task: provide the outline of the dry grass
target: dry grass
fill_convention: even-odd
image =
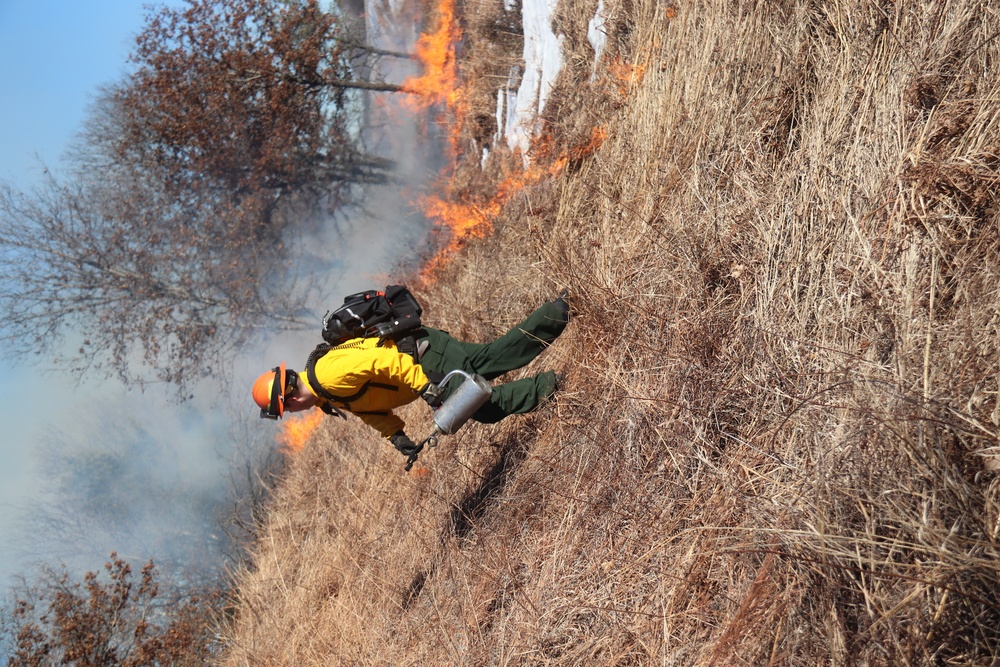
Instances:
[[[295,461],[275,500],[251,565],[241,573],[226,665],[581,665],[991,665],[1000,663],[998,455],[1000,451],[1000,238],[997,217],[1000,20],[988,3],[693,2],[674,5],[653,0],[606,1],[610,51],[593,82],[584,31],[597,3],[563,1],[558,19],[572,53],[547,117],[548,157],[582,144],[596,124],[608,133],[601,149],[508,200],[494,236],[473,242],[421,292],[432,319],[460,336],[481,341],[504,329],[563,284],[572,287],[579,313],[568,331],[536,364],[569,371],[571,387],[536,413],[492,427],[473,425],[422,458],[427,472],[406,477],[397,456],[356,424],[331,423]],[[616,80],[610,64],[640,66],[643,75]],[[458,177],[483,180],[473,156]],[[466,303],[490,304],[485,312],[466,312]],[[409,420],[420,424],[427,416],[414,405]]]

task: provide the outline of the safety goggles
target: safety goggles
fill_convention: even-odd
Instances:
[[[261,408],[261,418],[265,418],[275,420],[282,416],[284,409],[284,397],[296,390],[297,386],[298,376],[296,372],[290,369],[285,371],[285,384],[282,391],[281,383],[282,367],[278,366],[273,369],[275,375],[271,385],[271,394],[267,408]]]

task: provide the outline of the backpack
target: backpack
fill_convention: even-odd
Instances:
[[[323,319],[322,337],[326,342],[318,344],[308,357],[305,368],[310,384],[323,398],[349,409],[349,404],[367,391],[369,385],[378,383],[366,383],[351,397],[338,397],[325,390],[315,375],[315,362],[332,348],[352,339],[379,336],[380,344],[385,340],[393,340],[399,351],[418,359],[415,331],[420,327],[421,306],[405,286],[386,286],[385,291],[369,290],[349,295],[344,300],[344,304],[335,310],[326,314]],[[346,418],[343,412],[329,402],[320,406],[325,413]]]
[[[393,285],[385,287],[385,291],[369,290],[348,295],[340,307],[324,316],[323,321],[322,337],[328,343],[335,346],[354,338],[364,338],[378,336],[381,340],[398,340],[421,326],[420,317],[422,313],[422,308],[410,291],[405,286]]]

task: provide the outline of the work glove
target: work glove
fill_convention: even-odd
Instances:
[[[420,397],[433,409],[437,409],[442,404],[444,391],[441,386],[432,382],[428,382],[419,392]]]
[[[389,440],[397,450],[405,456],[414,458],[421,448],[412,441],[403,431],[399,431],[390,437]]]

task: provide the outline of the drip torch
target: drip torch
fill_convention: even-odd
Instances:
[[[425,445],[432,448],[437,446],[439,434],[452,435],[481,407],[489,400],[492,394],[492,388],[488,381],[481,376],[456,369],[446,374],[439,384],[443,386],[454,376],[459,375],[465,378],[455,391],[434,411],[433,419],[435,426],[434,431],[417,445],[416,451],[408,457],[405,470],[409,471],[417,459],[419,453]]]

